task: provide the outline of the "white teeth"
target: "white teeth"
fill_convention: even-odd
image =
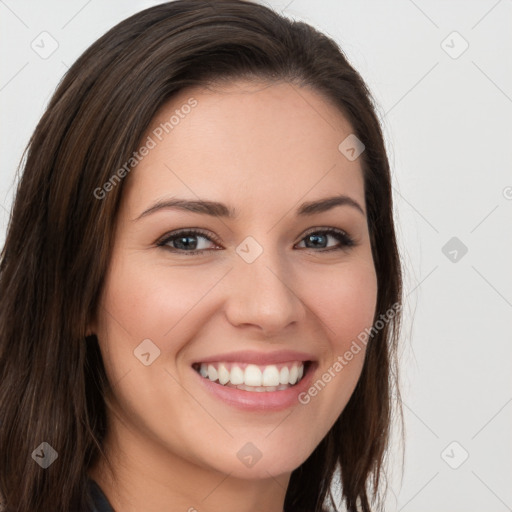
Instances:
[[[289,382],[289,371],[288,367],[284,366],[281,370],[279,380],[280,384],[288,384]]]
[[[252,391],[275,391],[285,389],[295,384],[302,379],[304,372],[304,363],[296,362],[283,365],[280,370],[276,365],[259,366],[252,364],[248,364],[243,368],[244,364],[229,363],[221,362],[219,363],[201,363],[198,370],[201,376],[208,379],[213,382],[217,381],[221,384],[230,387],[235,387]]]
[[[240,385],[244,384],[244,372],[237,366],[233,366],[230,373],[230,378],[229,380],[231,384],[236,385]]]
[[[223,385],[227,383],[230,379],[230,373],[227,369],[225,365],[221,363],[219,366],[218,371],[218,375],[219,383]]]
[[[249,364],[245,369],[244,376],[244,383],[249,386],[262,386],[262,373],[258,366]]]
[[[217,380],[218,376],[217,370],[216,369],[212,364],[208,365],[208,378],[212,381],[213,381]]]
[[[273,366],[268,366],[264,369],[262,379],[262,386],[275,386],[279,385],[279,372],[276,366],[272,365]]]
[[[289,379],[289,383],[293,385],[294,384],[297,382],[298,375],[298,371],[297,366],[293,365],[290,371]]]

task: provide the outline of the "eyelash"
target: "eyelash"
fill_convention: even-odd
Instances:
[[[174,253],[180,253],[190,255],[200,254],[209,251],[214,251],[219,249],[206,249],[186,251],[182,249],[171,248],[167,244],[177,238],[190,235],[195,236],[201,236],[219,245],[221,244],[216,238],[202,230],[198,229],[185,229],[174,232],[170,236],[166,236],[155,244]],[[327,235],[331,235],[339,241],[342,245],[317,250],[313,248],[301,248],[305,250],[324,253],[339,250],[346,250],[357,245],[353,239],[344,231],[334,228],[315,228],[315,230],[307,232],[300,241],[301,242],[309,236],[314,234]]]

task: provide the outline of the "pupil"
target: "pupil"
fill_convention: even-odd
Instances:
[[[186,248],[196,249],[195,248],[197,247],[197,241],[190,243],[185,242],[182,244],[182,242],[188,240],[192,239],[193,237],[188,236],[185,236],[181,237],[177,240],[178,244],[181,244]],[[178,248],[182,248],[184,247],[180,247]]]
[[[314,235],[309,235],[308,239],[313,240],[313,246],[318,246],[318,243],[319,239],[325,238],[325,235],[316,235],[312,234]]]

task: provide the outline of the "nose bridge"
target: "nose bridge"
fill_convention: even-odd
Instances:
[[[234,258],[234,267],[230,275],[226,312],[229,320],[233,325],[252,324],[259,327],[269,335],[284,328],[289,324],[300,319],[304,313],[302,303],[295,291],[292,282],[291,267],[287,267],[283,254],[271,236],[267,236],[262,244],[253,237],[248,237],[237,246]]]

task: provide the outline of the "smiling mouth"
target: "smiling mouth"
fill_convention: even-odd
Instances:
[[[259,365],[246,363],[228,362],[194,363],[191,367],[202,377],[222,386],[234,388],[246,391],[261,392],[283,391],[297,385],[309,371],[312,361],[289,361],[291,362],[267,365]]]

